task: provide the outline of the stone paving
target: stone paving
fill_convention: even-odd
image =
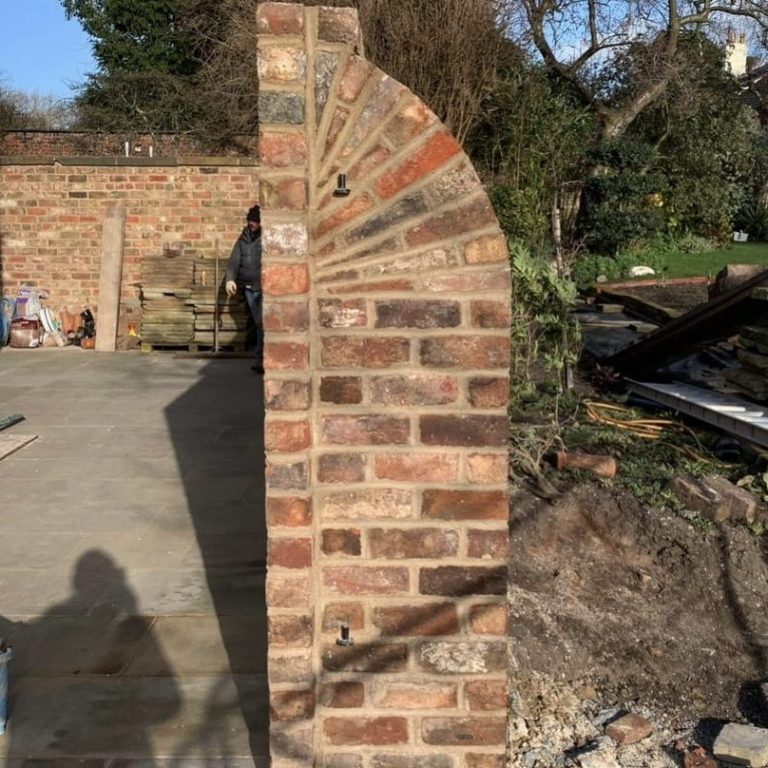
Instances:
[[[12,350],[0,349],[0,417],[21,413],[27,418],[6,433],[37,434],[38,439],[0,462],[0,634],[13,644],[11,711],[7,734],[0,738],[0,759],[7,766],[70,766],[134,768],[267,765],[268,729],[264,587],[265,551],[262,385],[249,360],[177,358],[169,354],[99,353],[77,349]]]

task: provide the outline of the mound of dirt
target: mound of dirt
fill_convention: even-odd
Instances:
[[[552,504],[522,492],[513,500],[511,518],[511,639],[518,717],[511,734],[521,766],[580,765],[567,757],[602,734],[600,712],[629,711],[644,714],[655,726],[654,736],[604,764],[622,766],[679,766],[671,743],[681,740],[707,744],[720,721],[737,720],[768,726],[768,714],[759,695],[759,684],[768,678],[768,568],[762,540],[743,525],[725,524],[703,531],[675,513],[646,509],[625,492],[597,485],[575,487]]]

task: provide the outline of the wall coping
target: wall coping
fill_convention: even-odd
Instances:
[[[0,156],[0,166],[17,165],[22,166],[39,166],[61,165],[65,166],[152,167],[210,166],[223,167],[227,166],[238,167],[258,167],[259,161],[255,158],[251,158],[220,156],[180,156],[176,158],[159,157],[155,158],[128,156],[103,157],[85,156]]]

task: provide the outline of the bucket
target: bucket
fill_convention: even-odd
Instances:
[[[0,735],[5,734],[8,712],[9,665],[13,651],[10,647],[4,650],[2,644],[0,644]]]

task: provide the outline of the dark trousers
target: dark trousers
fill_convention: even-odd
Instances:
[[[249,351],[252,351],[259,362],[263,361],[263,347],[264,339],[262,309],[263,305],[263,296],[261,290],[256,290],[246,286],[244,290],[245,298],[249,309],[250,319],[246,344]]]

